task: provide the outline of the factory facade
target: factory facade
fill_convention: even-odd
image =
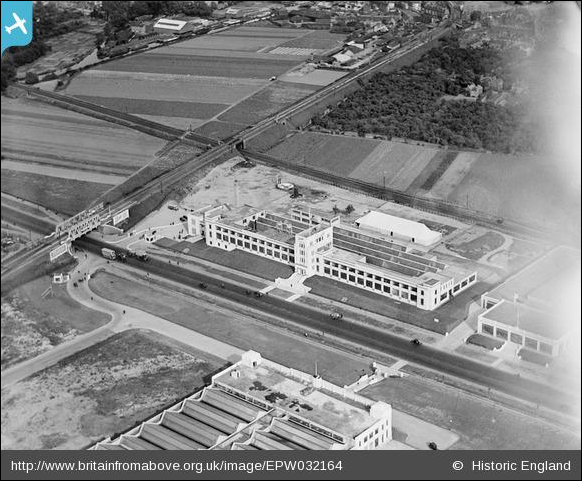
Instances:
[[[90,450],[143,450],[164,449],[201,450],[331,450],[384,449],[392,442],[392,407],[387,403],[366,398],[345,387],[340,387],[324,380],[320,377],[292,369],[263,358],[257,351],[247,351],[241,355],[241,360],[212,377],[211,384],[205,388],[114,439],[108,438],[95,444]]]
[[[316,275],[325,277],[411,305],[424,310],[433,310],[444,304],[477,281],[476,273],[453,268],[422,251],[426,245],[414,242],[410,235],[412,221],[392,222],[388,225],[379,225],[375,228],[367,228],[371,218],[364,219],[362,227],[342,224],[339,217],[326,219],[295,208],[290,213],[278,213],[246,207],[235,212],[223,205],[189,215],[188,223],[189,235],[203,237],[208,245],[228,251],[238,249],[294,267],[296,278],[303,279]],[[422,238],[423,244],[431,239],[440,240],[440,235],[431,235],[425,225],[414,229],[424,234]]]

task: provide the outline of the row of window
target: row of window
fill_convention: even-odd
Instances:
[[[534,339],[508,330],[485,323],[481,323],[481,332],[496,337],[503,340],[508,340],[515,344],[521,345],[527,348],[549,354],[553,353],[551,344]]]
[[[249,241],[259,243],[257,244],[276,249],[280,249],[287,250],[287,248],[279,244],[262,239],[258,239],[252,236],[227,229],[228,228],[221,228],[220,226],[216,226],[216,238],[220,240],[224,240],[228,242],[235,243],[237,239]]]
[[[418,298],[417,293],[410,293],[407,291],[396,288],[392,286],[361,277],[341,271],[333,270],[327,267],[324,267],[324,273],[332,277],[348,282],[352,282],[364,287],[370,288],[382,293],[399,297],[400,299],[409,300],[412,302],[416,302]],[[424,305],[424,301],[422,298],[420,304]]]
[[[338,270],[344,273],[352,273],[358,276],[364,277],[369,280],[380,281],[398,288],[409,289],[413,293],[417,293],[418,289],[414,286],[410,286],[406,284],[366,272],[341,264],[324,259],[323,263],[324,267],[324,272],[329,274],[330,268],[325,267],[330,265],[331,269],[332,275],[337,276]],[[343,274],[340,278],[347,279]]]

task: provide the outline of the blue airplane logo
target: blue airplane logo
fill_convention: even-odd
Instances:
[[[13,15],[15,22],[13,25],[9,26],[5,26],[5,31],[10,35],[15,28],[19,28],[25,36],[27,33],[27,31],[25,26],[26,20],[20,19],[16,13],[11,14]]]
[[[1,21],[2,25],[1,34],[1,46],[2,54],[8,48],[14,46],[23,46],[27,45],[32,41],[33,35],[33,1],[1,1]]]

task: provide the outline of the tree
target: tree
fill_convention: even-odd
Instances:
[[[25,83],[28,84],[35,84],[39,82],[39,78],[37,74],[31,71],[28,71],[25,76]]]
[[[4,91],[8,86],[10,82],[15,76],[15,69],[13,63],[8,60],[3,60],[1,63],[1,91]]]
[[[348,215],[355,211],[354,205],[350,204],[345,208],[345,214]]]
[[[336,215],[338,215],[340,212],[340,210],[337,205],[334,205],[332,209],[333,213]]]
[[[482,16],[482,12],[477,10],[473,11],[472,11],[470,15],[470,19],[472,22],[476,22],[481,20]]]

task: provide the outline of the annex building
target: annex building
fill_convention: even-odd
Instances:
[[[238,362],[212,377],[211,384],[207,387],[116,438],[100,441],[90,448],[97,450],[146,450],[165,449],[200,450],[204,449],[227,450],[334,450],[375,449],[384,447],[392,440],[392,407],[384,402],[371,400],[349,390],[335,385],[315,376],[292,369],[263,358],[256,351],[246,351]]]
[[[558,247],[516,273],[494,289],[481,295],[481,304],[485,311],[478,316],[478,332],[499,339],[515,344],[529,350],[552,356],[557,356],[568,347],[571,333],[575,327],[575,323],[580,323],[572,309],[572,295],[580,295],[570,291],[576,286],[575,279],[580,277],[580,253],[574,249],[563,247]]]
[[[447,265],[422,250],[429,243],[433,245],[440,240],[440,234],[434,235],[423,224],[383,215],[366,216],[354,225],[344,225],[338,217],[328,219],[297,209],[283,213],[246,207],[235,209],[225,205],[216,207],[208,207],[189,215],[188,224],[189,235],[203,237],[207,245],[230,251],[238,249],[292,266],[295,271],[295,281],[299,282],[314,275],[326,277],[426,310],[436,309],[476,282],[478,274]]]

